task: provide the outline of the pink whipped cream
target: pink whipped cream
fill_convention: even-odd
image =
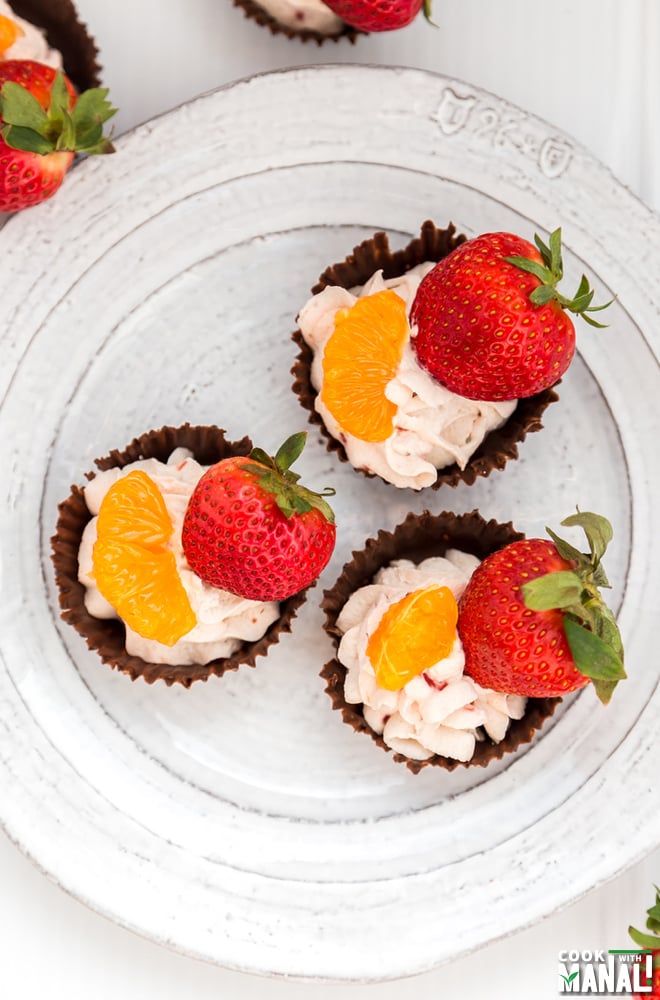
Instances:
[[[55,69],[62,69],[62,56],[57,50],[50,48],[43,32],[38,28],[15,14],[9,4],[4,0],[0,0],[0,14],[16,22],[25,33],[0,55],[0,60],[15,59],[31,59],[50,66]]]
[[[504,424],[515,408],[517,401],[491,402],[470,400],[451,392],[425,372],[418,364],[409,339],[396,375],[384,390],[387,398],[397,406],[392,435],[382,442],[366,442],[347,433],[337,422],[321,399],[323,350],[334,330],[336,312],[349,308],[360,298],[391,288],[405,301],[408,315],[422,278],[435,266],[433,262],[424,262],[400,277],[384,280],[380,270],[365,285],[349,291],[338,286],[329,286],[308,301],[297,318],[303,337],[314,353],[310,379],[317,392],[315,406],[331,435],[342,442],[353,467],[373,472],[397,487],[419,489],[432,485],[437,477],[437,470],[455,463],[462,469],[490,431]],[[413,327],[409,337],[416,335]]]
[[[279,23],[294,30],[312,30],[325,35],[332,35],[337,34],[342,30],[344,23],[322,0],[258,0],[260,6]]]
[[[480,560],[459,550],[449,550],[444,558],[432,557],[418,564],[399,559],[379,572],[372,583],[353,593],[339,615],[337,625],[343,634],[338,651],[338,659],[346,667],[345,698],[350,704],[363,704],[364,719],[376,733],[381,734],[387,746],[411,759],[423,760],[437,754],[465,762],[470,760],[484,732],[495,742],[503,740],[512,719],[522,719],[526,705],[525,697],[500,693],[481,687],[464,674],[465,657],[458,633],[450,654],[395,692],[379,687],[366,651],[369,638],[390,606],[412,592],[435,584],[448,587],[458,602]]]
[[[139,469],[146,473],[159,488],[174,528],[171,544],[180,577],[197,620],[197,625],[172,647],[144,638],[126,626],[126,649],[129,654],[138,656],[149,662],[168,664],[205,664],[214,659],[230,656],[244,643],[259,640],[279,614],[279,604],[275,602],[264,603],[245,599],[208,585],[192,572],[186,561],[181,542],[183,520],[190,496],[206,468],[195,461],[190,451],[178,447],[165,464],[155,459],[140,460],[121,469],[114,468],[98,473],[84,489],[85,499],[89,510],[94,516],[85,527],[79,551],[79,580],[86,588],[85,605],[91,616],[104,619],[120,617],[97,589],[93,576],[92,552],[96,536],[97,517],[103,498],[112,484],[132,471]]]

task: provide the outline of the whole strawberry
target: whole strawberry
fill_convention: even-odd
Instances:
[[[206,583],[245,598],[260,601],[283,600],[310,585],[326,566],[334,548],[336,531],[333,512],[323,497],[335,492],[329,489],[318,495],[299,484],[299,476],[289,470],[303,450],[307,435],[303,432],[289,437],[273,459],[257,448],[249,456],[225,459],[210,468],[201,478],[190,499],[184,520],[182,536],[183,549],[191,569]]]
[[[327,6],[348,25],[365,32],[381,32],[399,29],[411,23],[424,5],[425,16],[429,17],[429,7],[428,0],[326,0]]]
[[[642,976],[642,984],[646,991],[642,994],[633,994],[634,1000],[642,1000],[643,997],[660,998],[660,890],[655,886],[655,902],[647,911],[646,929],[649,933],[638,930],[630,925],[628,929],[631,938],[641,949],[652,952],[651,964],[652,968],[652,977],[650,983],[647,977]],[[651,990],[647,990],[650,985]]]
[[[31,60],[7,60],[0,63],[0,212],[13,212],[39,203],[51,197],[59,188],[76,152],[92,154],[113,152],[112,144],[103,135],[103,124],[116,112],[107,100],[107,90],[96,88],[87,91],[78,97],[73,86],[63,73]]]
[[[562,277],[561,232],[558,228],[550,237],[548,246],[536,235],[535,246],[517,236],[504,232],[484,234],[464,243],[437,264],[421,282],[411,309],[411,323],[418,329],[412,343],[420,366],[453,392],[470,399],[501,401],[529,397],[555,384],[567,370],[575,351],[575,330],[568,313],[580,314],[591,326],[603,327],[586,314],[605,308],[591,306],[594,293],[584,275],[572,300],[560,294],[556,286]]]
[[[534,697],[562,696],[592,681],[598,697],[607,704],[618,681],[625,678],[621,638],[611,611],[603,603],[599,588],[609,586],[601,561],[612,535],[611,524],[602,516],[581,511],[561,522],[566,526],[581,526],[586,534],[590,552],[584,554],[546,528],[551,539],[523,539],[489,555],[474,572],[459,604],[458,631],[465,651],[465,672],[481,686],[503,692]]]

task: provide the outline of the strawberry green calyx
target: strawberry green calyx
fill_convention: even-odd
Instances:
[[[536,611],[560,609],[564,617],[564,631],[576,669],[592,681],[598,697],[604,704],[608,703],[619,680],[625,679],[622,641],[614,616],[601,597],[600,588],[610,588],[602,563],[602,558],[612,537],[612,526],[606,518],[591,512],[576,512],[561,522],[563,526],[583,527],[590,553],[583,553],[558,536],[551,529],[545,528],[560,556],[572,565],[573,569],[554,572],[534,579],[521,588],[526,607]]]
[[[300,476],[291,471],[290,467],[300,456],[305,446],[307,436],[306,432],[300,432],[290,436],[272,457],[259,448],[253,449],[246,464],[241,467],[257,478],[262,489],[273,495],[278,507],[288,519],[295,514],[304,514],[316,508],[330,524],[334,523],[334,513],[324,497],[335,496],[335,489],[328,487],[319,494],[299,484]]]
[[[423,0],[422,10],[424,17],[428,23],[435,27],[439,27],[437,23],[433,21],[432,16],[432,12],[433,0]]]
[[[655,902],[653,906],[647,910],[646,929],[652,933],[647,933],[640,931],[629,925],[628,932],[632,940],[640,947],[644,949],[651,949],[655,951],[660,949],[660,889],[655,885]],[[654,967],[660,966],[660,954],[654,958]]]
[[[103,88],[93,88],[81,94],[71,110],[71,96],[62,73],[58,71],[53,82],[48,110],[44,110],[38,100],[25,87],[10,81],[5,82],[0,90],[0,116],[3,122],[1,133],[6,144],[12,148],[43,155],[55,152],[77,152],[89,154],[101,154],[115,152],[112,143],[103,133],[103,126],[117,111],[107,99],[108,91]]]
[[[534,240],[542,259],[542,264],[524,256],[504,257],[507,262],[537,277],[541,283],[529,294],[530,301],[538,307],[554,300],[564,309],[580,316],[591,326],[602,329],[607,325],[593,319],[588,313],[599,312],[611,305],[613,299],[599,306],[591,305],[595,292],[590,286],[586,274],[582,276],[578,289],[571,299],[558,292],[557,286],[563,277],[563,266],[561,242],[561,229],[557,228],[550,236],[548,245],[535,233]]]

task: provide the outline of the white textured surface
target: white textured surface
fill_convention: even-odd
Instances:
[[[541,45],[533,60],[516,48],[516,59],[501,57],[511,38],[502,31],[502,26],[483,24],[470,46],[457,44],[447,45],[447,41],[453,31],[453,38],[464,38],[466,28],[474,21],[478,5],[464,2],[461,13],[450,9],[443,15],[443,34],[439,41],[419,45],[417,40],[428,37],[420,34],[420,25],[396,37],[381,40],[369,39],[364,44],[366,47],[359,51],[359,47],[341,53],[333,47],[331,58],[344,58],[347,52],[350,58],[372,58],[375,50],[377,57],[405,63],[412,53],[414,44],[415,61],[426,62],[436,65],[440,56],[446,56],[442,65],[459,76],[486,84],[506,96],[512,97],[518,103],[542,112],[571,131],[579,132],[582,127],[585,131],[579,134],[591,147],[605,156],[608,150],[599,147],[599,143],[612,143],[612,148],[617,154],[607,158],[630,181],[638,180],[637,190],[651,200],[654,196],[653,179],[657,178],[657,158],[653,162],[655,134],[650,130],[642,131],[640,116],[645,115],[652,102],[651,95],[657,95],[657,87],[654,90],[643,81],[644,72],[651,74],[651,65],[639,56],[639,52],[635,49],[634,35],[637,27],[641,37],[642,28],[650,30],[655,15],[651,5],[640,4],[634,16],[631,16],[630,8],[626,11],[625,21],[621,5],[598,3],[599,16],[602,16],[601,50],[615,55],[606,70],[611,75],[611,66],[625,64],[626,73],[617,80],[616,94],[613,92],[612,84],[605,78],[604,67],[602,80],[598,74],[601,72],[595,60],[585,60],[583,51],[579,51],[580,69],[577,64],[571,68],[574,75],[569,78],[574,85],[572,89],[567,79],[563,87],[548,88],[542,91],[540,86],[534,89],[534,79],[547,66],[553,36],[563,34],[564,48],[567,49],[569,57],[572,43],[568,35],[568,21],[578,37],[581,19],[594,13],[594,4],[586,3],[580,5],[579,13],[574,4],[563,4],[552,26],[549,26],[548,37]],[[199,967],[153,948],[144,942],[137,942],[116,928],[111,928],[60,896],[55,896],[48,887],[43,887],[44,894],[41,898],[48,901],[49,908],[52,905],[55,912],[64,915],[69,920],[72,934],[83,926],[89,934],[86,944],[100,964],[107,979],[105,986],[93,983],[96,995],[112,995],[110,987],[121,984],[119,964],[107,961],[108,951],[114,957],[119,953],[125,957],[129,954],[132,962],[137,962],[138,970],[122,982],[128,983],[128,995],[151,996],[157,993],[163,996],[187,995],[191,986],[205,992],[198,995],[217,995],[219,991],[231,991],[233,995],[280,995],[282,993],[305,989],[307,995],[313,992],[316,996],[325,992],[323,987],[297,987],[290,984],[255,984],[250,980],[241,980],[220,971]],[[563,895],[567,899],[573,891],[583,891],[616,870],[616,861],[612,864],[612,858],[620,858],[624,854],[632,861],[636,851],[643,844],[657,843],[657,830],[652,825],[655,819],[653,810],[644,806],[644,792],[650,797],[657,783],[653,778],[641,789],[639,782],[645,782],[639,768],[631,776],[628,770],[618,770],[616,781],[617,783],[610,801],[615,801],[618,807],[630,794],[636,801],[636,815],[639,822],[629,819],[625,822],[617,814],[611,817],[613,823],[618,823],[616,836],[611,828],[601,829],[597,823],[592,826],[595,847],[595,837],[600,838],[594,859],[591,852],[581,853],[576,862],[582,870],[578,874],[579,886],[569,886],[565,883],[575,875],[572,866],[559,866],[555,895]],[[212,35],[209,30],[211,23],[224,27],[233,34],[224,37],[222,72],[239,75],[257,67],[254,61],[258,52],[261,57],[258,66],[264,66],[278,58],[292,62],[291,53],[293,48],[289,43],[271,39],[253,25],[241,22],[240,15],[232,10],[226,11],[216,3],[199,4],[200,23],[204,23],[204,32],[199,32],[199,41],[207,58],[201,58],[198,51],[195,59],[184,74],[185,86],[190,86],[189,94],[195,89],[221,81],[216,64],[209,57]],[[619,900],[623,912],[617,914],[617,920],[600,918],[592,926],[596,928],[592,937],[584,932],[584,927],[578,919],[572,922],[571,914],[579,912],[577,907],[567,915],[567,926],[572,936],[568,943],[558,928],[562,926],[560,916],[542,925],[548,929],[548,949],[540,950],[538,965],[531,971],[526,983],[527,991],[519,994],[528,996],[530,987],[538,994],[540,980],[543,987],[546,987],[546,975],[538,968],[549,970],[550,989],[546,992],[543,989],[540,995],[555,995],[555,960],[558,947],[577,943],[578,947],[588,947],[594,944],[594,936],[602,935],[605,929],[609,934],[617,935],[617,941],[599,936],[597,943],[602,946],[618,946],[625,934],[625,927],[629,919],[636,915],[632,913],[632,892],[614,897],[609,886],[595,897],[607,906],[613,899]],[[159,38],[161,45],[159,49],[154,42],[154,53],[150,53],[140,66],[138,62],[130,62],[131,39],[123,40],[124,55],[120,59],[118,46],[114,73],[127,84],[130,82],[129,67],[134,67],[134,73],[154,74],[158,68],[157,51],[167,51],[168,44],[174,44],[174,39],[180,39],[184,30],[195,37],[195,26],[197,22],[186,5],[188,22],[181,28],[176,20],[183,17],[184,6],[177,3],[159,4],[162,37]],[[463,995],[466,995],[466,987],[479,989],[479,975],[482,974],[481,984],[493,986],[493,975],[481,973],[478,967],[486,962],[469,960],[457,963],[455,971],[442,970],[415,982],[416,995],[435,995],[435,991],[443,986],[456,989],[459,985]],[[184,81],[178,76],[174,84],[171,72],[159,77],[159,86],[148,89],[146,97],[136,97],[133,90],[127,91],[127,99],[122,102],[130,107],[134,119],[141,117],[142,106],[149,111],[164,107],[168,101],[168,88],[175,86],[177,89],[175,97],[186,95]],[[494,995],[514,996],[511,969],[507,969],[507,957],[519,967],[519,952],[529,951],[530,937],[535,933],[530,931],[523,937],[488,951],[490,962],[501,971],[502,992]],[[59,982],[53,987],[52,976],[41,980],[43,990],[50,995],[65,995],[64,993],[54,994],[53,990],[66,989],[66,995],[75,995],[74,990],[85,983],[81,972],[80,980],[77,984],[77,968],[83,968],[86,960],[86,954],[81,953],[76,960],[76,949],[70,941],[69,961],[60,966],[66,973],[66,986]],[[575,84],[582,87],[581,93],[588,95],[595,86],[602,84],[600,92],[600,103],[592,107],[592,116],[588,124],[584,124],[582,116],[574,116],[574,127],[570,128],[571,111],[566,96],[575,92]],[[357,215],[357,206],[351,205],[350,199],[342,199],[347,212],[352,211],[352,221],[403,228],[410,227],[410,215],[414,212],[414,199],[410,205],[393,207],[391,215],[386,220],[360,217]],[[489,511],[496,514],[505,514],[508,496],[501,491],[502,477],[491,491],[490,484],[484,484],[485,487],[477,499],[482,506],[488,505]],[[487,927],[485,937],[503,933],[496,912],[485,910],[487,897],[480,893],[477,912],[471,915],[478,927]],[[635,247],[631,245],[629,261],[623,261],[623,271],[627,274],[623,289],[620,284],[617,287],[623,302],[636,298],[636,279],[633,274]],[[84,816],[71,823],[71,834],[67,838],[57,838],[50,844],[51,858],[57,866],[69,851],[68,842],[81,827],[81,820]],[[25,978],[15,986],[15,994],[20,996],[35,996],[39,993],[38,974],[35,967],[24,970]],[[565,404],[580,403],[579,389],[588,388],[593,391],[593,382],[585,371],[578,370],[573,397],[569,385],[561,395]],[[236,207],[240,225],[247,225],[248,229],[253,220],[250,220],[248,212],[253,211],[256,217],[261,209],[259,204],[254,205],[250,190],[242,185],[247,203],[239,203]],[[538,493],[527,494],[525,500],[531,503],[528,515],[530,522],[545,518],[545,511],[542,506],[544,500],[542,484],[538,485]],[[171,742],[178,741],[177,746],[185,735],[191,740],[190,731],[177,726],[179,722],[176,711],[165,719],[167,726],[163,726]],[[102,692],[113,712],[124,704],[121,684],[109,682]],[[108,871],[95,864],[93,856],[80,852],[80,866],[89,863],[93,875],[96,868],[98,883],[105,891],[109,882]],[[48,933],[42,941],[40,950],[48,955],[61,955],[62,949],[54,947],[66,937],[59,927],[50,940]],[[203,725],[194,746],[184,747],[183,758],[198,759],[201,748],[208,750],[209,741],[205,739]],[[125,906],[129,899],[129,909],[135,910],[138,899],[133,885],[122,893],[120,886],[115,887],[119,902]],[[598,272],[604,276],[612,262],[607,263],[607,252],[588,255],[590,267],[594,263]],[[103,444],[120,444],[122,428],[107,422],[103,432],[107,434]],[[564,485],[559,491],[561,501],[572,502],[575,483],[571,481],[571,475],[576,475],[572,467]],[[132,807],[140,804],[142,789],[137,789],[133,799],[129,799],[131,788],[121,783],[120,789],[113,789],[113,794],[126,796]],[[622,394],[617,395],[612,386],[608,384],[615,417],[625,410],[625,399]],[[641,867],[636,885],[657,879],[657,868],[654,871],[649,863]],[[117,27],[117,12],[91,10],[95,6],[90,3],[89,19],[95,24],[104,18],[114,18]],[[72,702],[58,722],[58,736],[66,735],[64,732],[73,716],[75,706]],[[624,441],[624,450],[630,462],[632,452],[633,479],[640,472],[634,447],[629,440]],[[193,828],[186,827],[185,815],[177,824],[179,835],[199,836],[199,824],[195,823]],[[278,325],[282,328],[288,318],[287,306],[277,303],[270,314],[278,316]],[[345,246],[344,241],[352,239],[353,231],[339,232],[331,236],[333,248]],[[76,759],[88,769],[93,769],[99,761],[86,758],[82,747],[75,746]],[[377,768],[379,775],[385,773],[386,758],[382,761],[372,761],[373,748],[369,746],[368,768]],[[614,120],[618,128],[612,125],[611,109],[617,101],[622,107],[627,97],[631,103],[625,105],[625,113]],[[160,404],[155,391],[152,399],[145,399],[143,413],[154,414]],[[618,513],[626,513],[627,497],[622,497],[620,501],[614,495],[608,501]],[[504,133],[493,132],[493,118],[483,123],[492,131],[497,143],[503,143],[507,134],[510,134],[510,123]],[[351,955],[342,950],[341,967],[336,970],[338,975],[347,975]],[[96,372],[90,369],[87,385],[91,395],[95,378],[102,378],[102,360]],[[316,50],[309,51],[310,47],[300,48],[301,57],[318,59],[325,56],[325,49],[318,53]],[[644,496],[635,497],[638,504],[642,503],[642,510],[636,512],[635,527],[648,516],[648,511],[644,509]],[[30,447],[38,450],[43,447],[47,436],[47,425],[35,436],[44,440],[34,440]],[[36,807],[33,813],[35,829],[43,823],[43,812],[47,806]],[[644,747],[633,746],[634,741],[629,741],[629,759],[636,761],[640,748],[644,756]],[[589,359],[598,380],[607,379],[606,372],[598,369],[598,359]],[[639,890],[634,897],[634,908],[638,912],[647,896]],[[431,928],[422,928],[424,934],[432,934],[434,947],[440,931],[435,922]],[[68,687],[69,681],[65,676],[56,679],[64,685],[63,690],[74,695],[77,683],[73,677],[73,691]],[[524,93],[521,93],[519,65],[522,63],[527,70]],[[644,324],[652,319],[653,310],[649,313],[644,305],[638,317]],[[603,421],[603,443],[607,445],[611,438],[607,418]],[[72,359],[73,368],[83,362],[87,348],[83,344],[79,356]],[[542,438],[531,439],[525,447],[528,452],[531,448],[540,449]],[[171,815],[159,818],[156,813],[152,819],[153,824],[173,822]],[[616,161],[616,155],[623,159],[624,155],[631,157],[630,172],[626,175],[627,165]],[[625,602],[637,612],[638,603],[632,598],[629,587]],[[558,101],[558,114],[550,114],[553,109],[543,106],[543,102]],[[66,453],[67,436],[65,432],[58,448],[62,457]],[[529,754],[521,762],[524,768],[532,768],[533,754]],[[35,886],[36,877],[29,874],[26,879],[30,894]],[[35,692],[29,687],[29,678],[21,678],[23,689],[28,691],[33,698]],[[565,726],[572,714],[575,720],[575,709],[579,710],[582,700],[564,718],[562,726]],[[433,183],[424,195],[415,194],[415,198],[424,197],[434,199]],[[78,450],[74,448],[67,456],[70,462],[79,461]],[[148,18],[150,4],[142,4],[139,16]],[[394,195],[401,189],[391,177],[382,183],[391,183]],[[139,740],[150,734],[153,736],[153,729],[146,726],[146,730],[136,735]],[[125,307],[126,297],[116,304],[117,315],[121,317],[121,310]],[[512,17],[520,4],[504,4]],[[374,947],[374,955],[384,946],[382,941],[369,943]],[[151,344],[157,344],[158,329],[154,323]],[[214,774],[214,761],[203,762],[210,774]],[[584,811],[587,802],[580,796],[576,807]],[[634,581],[635,572],[644,574],[644,566],[631,567]],[[218,923],[218,915],[214,913],[209,919],[209,927]],[[74,740],[76,737],[83,739],[85,734],[77,730],[69,736]],[[308,281],[303,282],[302,268],[298,276],[300,287],[307,287]],[[537,900],[542,913],[547,905],[548,899]],[[276,246],[272,251],[272,259],[276,261],[278,258],[280,248]],[[149,870],[142,872],[147,890],[149,885]],[[162,738],[156,750],[160,753],[168,741]],[[585,404],[586,408],[595,401],[597,406],[597,395],[591,396]],[[189,399],[179,400],[174,409],[189,404]],[[341,173],[335,179],[335,191],[341,187]],[[130,338],[131,330],[125,326],[119,332]],[[90,441],[90,455],[101,450]],[[371,195],[371,204],[368,206],[372,210],[377,199],[377,193]],[[642,420],[642,431],[649,431],[649,421]],[[541,868],[547,867],[547,855],[539,860]],[[367,772],[366,778],[369,787],[373,783],[373,775]],[[25,865],[18,859],[15,864],[25,874]],[[112,286],[107,293],[108,300],[118,290]],[[12,788],[12,797],[21,798],[18,788]],[[208,726],[213,724],[212,707],[209,708]],[[572,248],[580,250],[579,239],[575,243],[568,241]],[[414,795],[426,790],[423,786],[415,786]],[[315,247],[322,263],[327,258],[321,254],[321,248]],[[568,763],[573,757],[564,750],[564,761]],[[189,904],[185,897],[188,896],[188,887],[183,890],[183,903]],[[613,197],[623,197],[618,189],[612,189]],[[344,850],[344,855],[356,846],[349,843]],[[41,752],[38,744],[30,748],[35,754]],[[380,988],[382,995],[388,995],[389,986]],[[627,708],[634,713],[635,704],[627,702]],[[616,740],[616,733],[606,734],[607,739]],[[646,169],[649,163],[655,162],[656,170]],[[177,59],[188,65],[177,49]],[[575,822],[575,810],[572,812],[570,830]],[[254,904],[249,907],[250,919],[255,912]],[[483,79],[483,74],[487,75],[490,69],[493,79]],[[650,371],[641,372],[642,377],[651,378]],[[111,770],[117,767],[117,760],[111,759]],[[493,37],[499,38],[501,44],[493,46]],[[243,59],[242,68],[236,70],[235,64]],[[600,130],[594,125],[594,119],[598,121],[600,114]],[[272,857],[263,859],[263,864],[272,863]],[[609,788],[606,782],[600,790],[601,794]],[[205,938],[203,934],[198,935],[197,945]],[[309,259],[305,261],[305,269],[312,267]],[[57,407],[57,392],[51,405]],[[599,903],[595,902],[590,912],[593,914]],[[425,97],[413,101],[423,105]],[[648,253],[647,240],[644,240],[644,252]],[[556,728],[550,736],[561,731],[561,726]],[[232,776],[234,780],[241,780],[241,774]],[[229,243],[234,238],[234,233],[228,234]],[[321,221],[327,221],[327,213],[324,212]],[[108,28],[108,39],[115,37]],[[101,994],[99,990],[108,988],[107,994]],[[58,797],[67,789],[60,787]],[[130,423],[130,417],[118,417]],[[543,223],[533,212],[532,218]],[[176,288],[173,289],[173,300],[176,299]],[[528,483],[526,476],[518,481]],[[277,795],[281,795],[282,789],[275,789]],[[99,25],[101,37],[104,25]],[[236,44],[230,44],[230,39],[236,39]],[[618,274],[618,262],[613,262]],[[77,432],[83,434],[87,432],[82,428]],[[608,105],[607,95],[613,96]],[[501,86],[497,86],[497,77],[499,76]],[[288,250],[286,236],[282,237]],[[646,181],[644,181],[643,169],[646,170]],[[52,238],[52,230],[45,233]],[[194,252],[202,254],[202,250],[194,249]],[[62,472],[65,480],[69,472]],[[341,738],[341,731],[333,734]],[[620,11],[622,20],[619,24],[618,17]],[[497,16],[491,12],[488,19]],[[606,493],[612,493],[606,484]],[[412,983],[403,988],[412,989]],[[576,44],[575,55],[578,58],[578,50]],[[13,740],[9,742],[13,753]],[[91,817],[94,821],[99,821],[97,816]],[[312,964],[316,963],[316,956],[312,958]],[[78,244],[81,253],[85,248]],[[160,853],[157,862],[163,861]],[[488,877],[492,877],[493,872],[489,870]],[[385,920],[385,930],[390,931]],[[380,937],[381,923],[377,929]],[[335,794],[342,786],[335,787]],[[268,248],[264,248],[268,260]],[[69,442],[72,440],[69,426]],[[584,436],[586,428],[580,428]],[[318,947],[321,948],[322,940],[319,940]],[[239,41],[245,40],[242,48]],[[95,950],[96,941],[98,941],[98,950]],[[293,224],[290,220],[284,226]],[[549,741],[542,741],[541,747]],[[645,93],[649,99],[643,100]],[[603,363],[607,369],[607,359]],[[152,751],[147,747],[147,755]],[[94,414],[89,415],[93,422]],[[139,103],[147,101],[146,106]],[[465,796],[459,796],[458,802]],[[454,60],[457,65],[450,65]],[[478,836],[482,831],[475,831]],[[150,107],[148,101],[154,102]],[[593,135],[588,131],[594,129]],[[468,211],[472,206],[466,205]],[[588,72],[584,66],[588,64]],[[360,801],[360,793],[356,800]],[[65,943],[63,951],[67,951]],[[379,501],[382,494],[378,493]],[[594,228],[598,229],[600,222]],[[93,245],[98,246],[98,240]],[[185,254],[185,248],[180,251]],[[544,437],[547,440],[548,431]],[[139,832],[144,837],[144,831]],[[606,192],[599,192],[605,196]],[[34,305],[34,298],[30,301]],[[358,848],[365,844],[358,844]],[[621,761],[617,762],[621,766]]]

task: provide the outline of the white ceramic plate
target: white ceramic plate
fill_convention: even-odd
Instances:
[[[657,219],[570,139],[501,100],[463,84],[419,71],[342,66],[299,70],[253,78],[197,100],[136,130],[120,142],[118,156],[82,164],[51,203],[11,220],[0,234],[3,265],[0,451],[3,493],[0,670],[0,815],[11,838],[63,887],[100,912],[168,946],[241,970],[343,980],[395,977],[421,971],[540,918],[617,873],[660,842],[655,794],[658,704],[657,620],[660,555],[655,523],[660,277],[660,226]],[[607,331],[580,330],[580,351],[546,420],[546,429],[524,442],[521,460],[473,487],[412,495],[357,475],[328,455],[314,431],[301,465],[307,481],[337,487],[338,547],[333,561],[288,636],[258,666],[187,690],[134,683],[108,670],[59,619],[48,551],[58,502],[100,455],[163,423],[214,422],[271,450],[307,420],[290,388],[294,318],[321,269],[382,227],[401,245],[428,216],[470,233],[505,227],[528,236],[563,224],[569,288],[587,269],[601,299],[618,292]],[[321,628],[318,600],[350,552],[381,526],[392,527],[410,510],[474,508],[537,534],[579,505],[607,513],[617,534],[608,565],[627,646],[630,679],[605,711],[589,689],[570,702],[529,749],[487,770],[425,771],[417,777],[340,722],[316,675],[332,649]]]

